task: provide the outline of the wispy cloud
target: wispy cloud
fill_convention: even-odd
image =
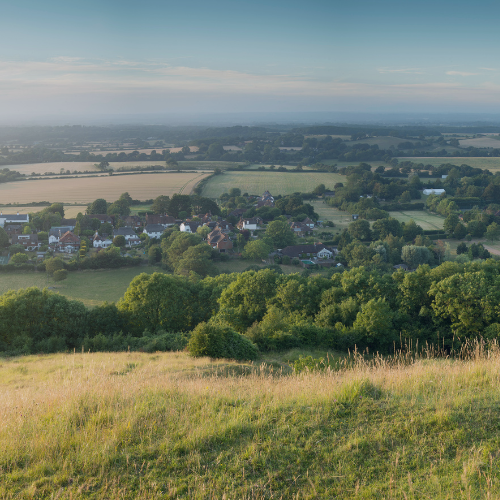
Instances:
[[[311,74],[260,74],[228,70],[171,65],[160,61],[147,62],[128,60],[85,60],[77,58],[58,57],[47,61],[0,61],[0,101],[21,102],[27,98],[31,99],[49,97],[53,99],[70,99],[79,95],[123,96],[129,100],[136,96],[167,97],[177,95],[190,95],[194,97],[214,95],[223,96],[258,96],[276,99],[288,98],[353,99],[369,99],[387,102],[415,103],[422,102],[492,103],[500,104],[500,88],[493,82],[474,85],[465,85],[457,82],[383,83],[361,83],[354,81],[317,79]],[[378,72],[424,74],[417,68],[389,68]],[[447,75],[472,76],[469,72],[447,71]]]
[[[470,76],[474,76],[480,74],[478,73],[471,72],[453,71],[447,71],[446,74],[452,76],[463,76],[465,77]]]
[[[424,72],[419,68],[378,68],[378,72],[382,74],[392,74],[396,73],[405,74],[424,74]]]

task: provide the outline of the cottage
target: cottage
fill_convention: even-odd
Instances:
[[[62,226],[69,227],[70,229],[68,230],[72,231],[75,229],[77,221],[75,220],[77,219],[72,219],[62,218],[61,222]]]
[[[323,245],[319,243],[320,244],[298,245],[285,247],[285,248],[281,250],[282,255],[287,256],[291,258],[308,258],[327,259],[331,259],[337,251],[335,250],[330,250]]]
[[[100,236],[97,231],[96,232],[93,238],[93,247],[96,248],[108,248],[112,245],[112,241],[107,235],[105,236]]]
[[[101,223],[102,224],[107,222],[113,225],[114,224],[114,220],[113,216],[110,216],[106,214],[88,214],[88,217],[98,219]]]
[[[159,239],[165,230],[164,226],[160,224],[147,224],[144,229],[143,233],[148,235],[150,239],[151,238]]]
[[[263,221],[260,217],[253,217],[255,218],[242,219],[238,222],[237,227],[242,230],[256,230],[261,225]]]
[[[49,231],[49,235],[48,239],[49,245],[53,245],[59,242],[60,238],[67,232],[72,230],[70,226],[62,226],[58,227],[52,227]]]
[[[233,248],[233,244],[230,240],[228,236],[223,233],[219,228],[216,229],[207,235],[207,242],[212,248],[217,249],[221,252],[225,252]]]
[[[116,229],[113,232],[113,238],[119,235],[125,236],[124,237],[126,241],[126,245],[130,247],[130,246],[137,245],[141,243],[140,239],[135,232],[131,227],[124,227]]]
[[[147,214],[146,217],[146,225],[153,224],[157,224],[161,225],[165,228],[170,227],[176,224],[176,218],[168,215]]]
[[[186,221],[181,223],[180,227],[180,231],[183,232],[191,233],[195,233],[198,227],[202,225],[201,222],[193,221]]]
[[[79,237],[75,235],[70,231],[68,231],[62,235],[57,244],[57,248],[61,251],[71,253],[79,250],[81,242]]]
[[[12,236],[12,244],[21,244],[28,251],[32,251],[38,249],[41,244],[38,240],[38,234],[19,234]]]
[[[312,220],[308,217],[307,217],[302,221],[302,225],[303,224],[312,229],[315,227],[315,224],[313,220]]]
[[[293,233],[299,236],[303,236],[313,231],[308,226],[301,222],[291,222],[289,223],[290,229],[295,232]]]

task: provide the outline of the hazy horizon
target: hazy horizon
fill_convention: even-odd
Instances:
[[[147,0],[139,5],[128,0],[77,4],[60,0],[48,0],[42,3],[26,0],[21,3],[11,2],[3,6],[0,24],[0,105],[2,123],[26,123],[55,119],[75,123],[79,121],[104,121],[107,115],[120,124],[129,117],[174,117],[184,123],[189,115],[192,123],[209,116],[293,113],[362,114],[500,114],[500,67],[496,50],[499,34],[497,26],[500,3],[487,0],[478,8],[471,8],[460,2],[423,0],[419,5],[395,0],[346,2],[317,1],[307,4],[291,1],[239,3],[220,0],[208,3],[197,0],[173,3]]]

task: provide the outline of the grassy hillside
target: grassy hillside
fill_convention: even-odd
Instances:
[[[0,469],[0,498],[131,498],[236,499],[291,498],[354,498],[459,499],[498,498],[500,494],[500,395],[498,391],[500,360],[498,353],[466,361],[422,359],[412,363],[360,363],[350,369],[293,375],[288,367],[280,370],[278,365],[257,366],[189,359],[184,353],[150,354],[68,354],[5,359],[0,366]]]
[[[0,284],[0,295],[10,290],[17,290],[34,286],[41,288],[48,287],[72,300],[78,300],[82,302],[88,307],[97,305],[106,302],[117,302],[124,294],[130,282],[134,277],[143,272],[150,274],[154,272],[161,272],[160,267],[140,266],[131,268],[111,269],[70,272],[66,280],[59,282],[55,281],[44,272],[32,273],[6,273],[1,275]]]

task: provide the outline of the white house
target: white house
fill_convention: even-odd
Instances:
[[[97,230],[93,238],[93,247],[96,248],[107,248],[112,245],[112,240],[108,237],[102,237],[98,234]]]
[[[126,241],[126,245],[128,246],[137,245],[141,243],[140,239],[135,232],[131,227],[120,227],[122,228],[115,229],[113,232],[113,237],[115,237],[119,235],[123,235]]]
[[[262,222],[262,219],[258,217],[254,217],[254,218],[245,219],[241,219],[238,224],[237,226],[242,230],[250,230],[252,231],[258,229]]]
[[[190,221],[192,222],[185,222],[181,223],[180,227],[180,231],[183,232],[191,233],[195,233],[197,229],[201,224],[200,222],[196,222]]]
[[[19,214],[19,211],[16,215],[8,214],[3,214],[3,212],[0,212],[0,227],[4,227],[5,224],[20,224],[29,223],[29,215],[27,214]]]
[[[58,243],[61,237],[67,232],[73,230],[68,226],[63,226],[59,227],[52,227],[49,231],[49,235],[48,240],[49,244],[54,244]]]
[[[164,226],[160,224],[149,224],[144,227],[143,233],[147,234],[150,238],[154,238],[159,239],[161,235],[165,230]]]
[[[432,195],[430,194],[440,195],[446,192],[445,191],[444,189],[424,189],[423,192],[424,195]]]

